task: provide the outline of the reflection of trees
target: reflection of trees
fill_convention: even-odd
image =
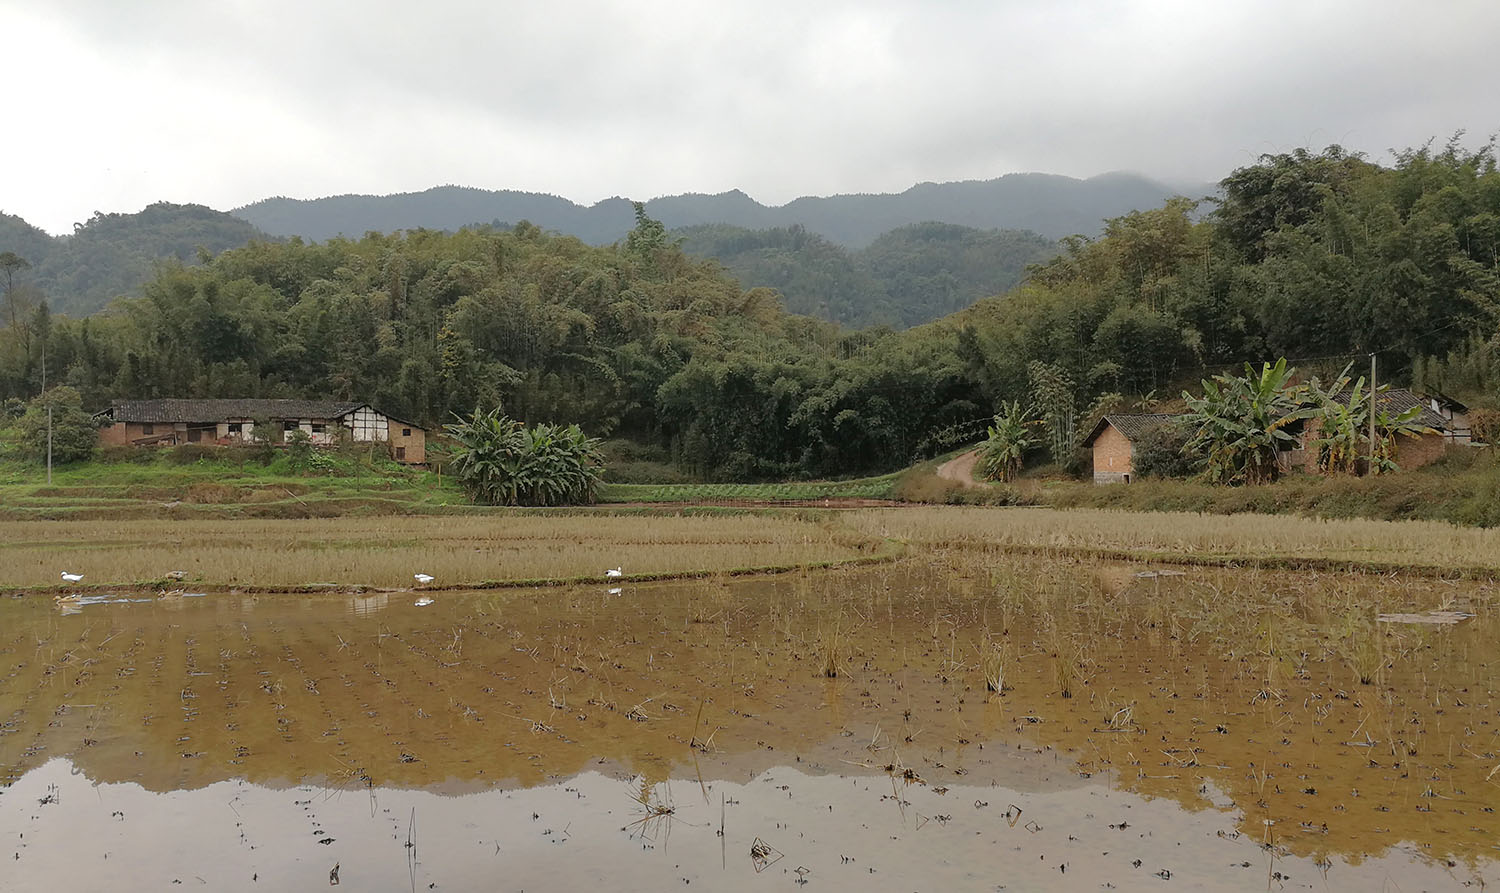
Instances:
[[[670,777],[732,778],[792,762],[837,773],[907,768],[931,785],[996,783],[1026,791],[1078,784],[1075,767],[1132,791],[1205,809],[1203,790],[1223,790],[1257,833],[1272,819],[1279,843],[1301,853],[1377,853],[1404,840],[1432,843],[1434,855],[1483,856],[1498,828],[1484,798],[1493,761],[1465,729],[1481,729],[1493,709],[1494,665],[1470,660],[1497,632],[1494,618],[1436,631],[1391,631],[1382,686],[1360,686],[1340,649],[1338,625],[1349,611],[1420,605],[1437,597],[1425,584],[1356,576],[1333,579],[1197,568],[1182,576],[1142,577],[1051,559],[949,554],[939,562],[773,579],[632,586],[619,598],[590,589],[443,594],[423,610],[389,597],[219,596],[144,604],[89,605],[70,617],[37,600],[0,603],[0,649],[13,669],[0,688],[0,763],[12,778],[54,756],[71,756],[92,780],[137,782],[154,791],[194,788],[234,777],[272,785],[312,780],[336,786],[479,788],[563,778],[603,765],[659,782]],[[820,676],[818,631],[838,622],[844,658],[836,681]],[[981,657],[987,644],[1004,646],[1006,693],[985,692]],[[1074,662],[1073,698],[1058,697],[1055,664]],[[1017,747],[1051,754],[1043,771],[1012,756]]]

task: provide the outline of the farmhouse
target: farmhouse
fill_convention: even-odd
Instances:
[[[1113,414],[1102,417],[1084,442],[1084,446],[1092,449],[1094,478],[1096,484],[1130,482],[1133,475],[1133,458],[1135,445],[1144,436],[1158,429],[1178,416],[1164,413],[1145,414]]]
[[[95,415],[101,421],[101,443],[107,445],[174,445],[186,443],[225,445],[250,441],[257,425],[269,425],[269,441],[283,444],[294,431],[303,431],[314,445],[332,445],[342,441],[386,443],[394,460],[410,464],[425,464],[425,431],[421,427],[383,413],[364,403],[292,399],[156,399],[114,401],[110,407]]]
[[[1441,457],[1450,443],[1469,443],[1469,429],[1463,406],[1452,401],[1422,397],[1405,388],[1392,388],[1377,392],[1375,399],[1377,410],[1391,416],[1396,416],[1415,408],[1419,411],[1414,421],[1418,425],[1429,430],[1414,437],[1402,435],[1396,437],[1393,459],[1401,470],[1409,470],[1427,465]],[[1319,421],[1315,418],[1289,430],[1297,437],[1278,457],[1282,470],[1316,472],[1318,468],[1318,448],[1315,442],[1322,436]],[[1335,402],[1347,406],[1351,395],[1347,390],[1333,398]]]

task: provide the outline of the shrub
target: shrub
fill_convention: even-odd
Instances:
[[[126,445],[110,445],[100,447],[95,454],[98,460],[109,463],[147,465],[154,463],[159,455],[157,448]]]
[[[82,400],[78,391],[68,386],[60,386],[50,390],[31,401],[20,421],[21,436],[20,443],[23,456],[39,463],[47,462],[49,449],[49,426],[51,459],[55,463],[66,463],[88,459],[97,447],[98,427],[93,417],[82,408]]]
[[[193,464],[202,460],[213,459],[219,457],[219,447],[198,443],[184,443],[171,448],[167,453],[167,458],[169,462],[180,465]]]
[[[445,431],[455,442],[448,465],[472,500],[483,504],[541,506],[590,503],[595,500],[603,466],[598,439],[587,437],[577,425],[564,426],[544,424],[529,428],[507,417],[497,408],[487,412],[476,408],[472,418],[445,425]]]
[[[299,472],[307,468],[313,454],[313,448],[310,435],[299,428],[288,433],[286,438],[288,461],[291,468],[294,472]]]
[[[1161,426],[1139,438],[1133,447],[1131,463],[1134,474],[1139,477],[1182,478],[1189,476],[1193,471],[1194,461],[1187,447],[1192,435],[1182,424],[1169,423]]]

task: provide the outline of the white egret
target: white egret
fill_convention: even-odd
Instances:
[[[616,578],[623,577],[623,572],[621,567],[605,570],[605,576],[609,578]]]
[[[76,574],[68,572],[62,572],[61,577],[64,581],[72,583],[80,582],[84,576],[83,574]]]
[[[418,584],[425,585],[434,581],[435,577],[425,573],[414,574],[414,578]]]

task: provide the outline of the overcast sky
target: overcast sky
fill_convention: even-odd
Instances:
[[[414,191],[443,183],[549,192],[586,204],[617,194],[632,198],[739,188],[770,205],[808,194],[900,191],[917,182],[986,179],[1021,170],[1084,176],[1129,169],[1172,180],[1212,181],[1263,153],[1338,143],[1386,160],[1388,151],[1467,129],[1476,145],[1500,127],[1493,52],[1500,25],[1498,0],[1324,0],[1129,2],[1046,0],[633,0],[627,3],[485,0],[0,0],[0,40],[8,82],[0,208],[53,232],[67,232],[97,211],[135,212],[152,201],[195,202],[226,210],[266,197]]]

